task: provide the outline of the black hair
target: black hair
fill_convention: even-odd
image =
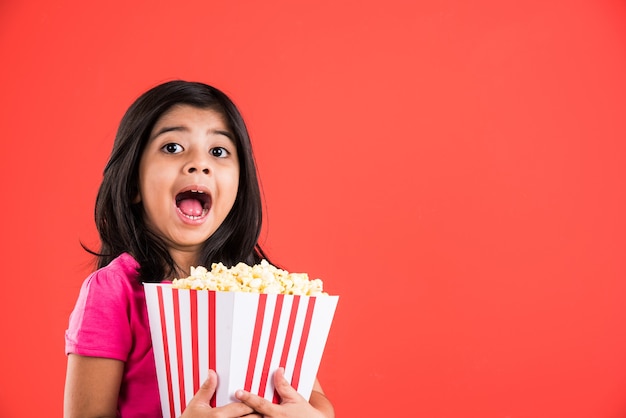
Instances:
[[[162,240],[147,228],[143,218],[142,202],[134,203],[138,192],[139,163],[153,128],[160,117],[174,106],[183,104],[216,111],[223,116],[236,144],[239,166],[239,187],[233,207],[219,228],[206,240],[201,249],[198,264],[210,267],[212,262],[221,262],[230,267],[240,262],[252,265],[267,257],[258,243],[262,221],[262,200],[250,138],[242,116],[233,102],[221,91],[204,83],[175,80],[158,85],[141,95],[127,110],[120,123],[109,160],[104,170],[103,179],[96,198],[95,219],[101,242],[100,252],[88,251],[96,255],[98,268],[106,266],[115,258],[126,251],[139,262],[139,279],[143,282],[159,282],[180,271],[182,267],[176,265]]]

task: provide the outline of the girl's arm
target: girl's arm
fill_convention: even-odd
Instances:
[[[324,417],[329,418],[334,418],[335,416],[333,407],[330,401],[326,396],[317,378],[316,378],[310,398],[309,402],[314,408],[323,413]]]
[[[116,417],[118,396],[124,369],[124,363],[118,360],[103,358],[82,356],[69,353],[66,378],[64,401],[64,418],[79,418],[97,417],[101,418]]]

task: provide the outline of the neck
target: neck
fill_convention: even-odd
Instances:
[[[190,272],[190,267],[197,265],[197,252],[170,249],[170,254],[176,265],[177,266],[175,274],[176,278],[183,278],[189,276]]]

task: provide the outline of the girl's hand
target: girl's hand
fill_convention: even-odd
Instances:
[[[246,391],[240,390],[236,392],[235,396],[244,404],[250,407],[266,418],[286,418],[290,417],[297,418],[333,418],[334,414],[332,406],[322,393],[313,391],[312,398],[316,396],[316,406],[319,405],[319,410],[300,395],[289,383],[284,377],[284,368],[279,368],[274,374],[274,384],[276,389],[282,400],[279,405],[273,403],[259,396]],[[320,386],[316,382],[316,387]]]
[[[209,374],[207,379],[202,385],[187,406],[180,418],[208,418],[212,417],[227,418],[235,418],[244,416],[249,417],[259,417],[255,414],[250,415],[253,411],[252,407],[239,402],[230,403],[221,407],[213,408],[210,406],[210,402],[215,392],[217,385],[217,376],[213,370],[209,370]]]

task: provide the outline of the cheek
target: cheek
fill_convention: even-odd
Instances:
[[[239,175],[238,171],[232,175],[228,177],[228,180],[224,182],[224,189],[223,191],[225,199],[224,199],[228,204],[230,210],[234,204],[238,193],[239,181]]]
[[[140,174],[140,177],[138,181],[138,199],[145,205],[152,206],[163,201],[166,196],[165,192],[167,183],[165,181],[168,177],[166,172],[163,170],[146,170]]]
[[[239,183],[239,174],[240,176],[239,170],[236,170],[236,171],[232,178],[231,183],[232,197],[234,203],[234,201],[238,193]]]

